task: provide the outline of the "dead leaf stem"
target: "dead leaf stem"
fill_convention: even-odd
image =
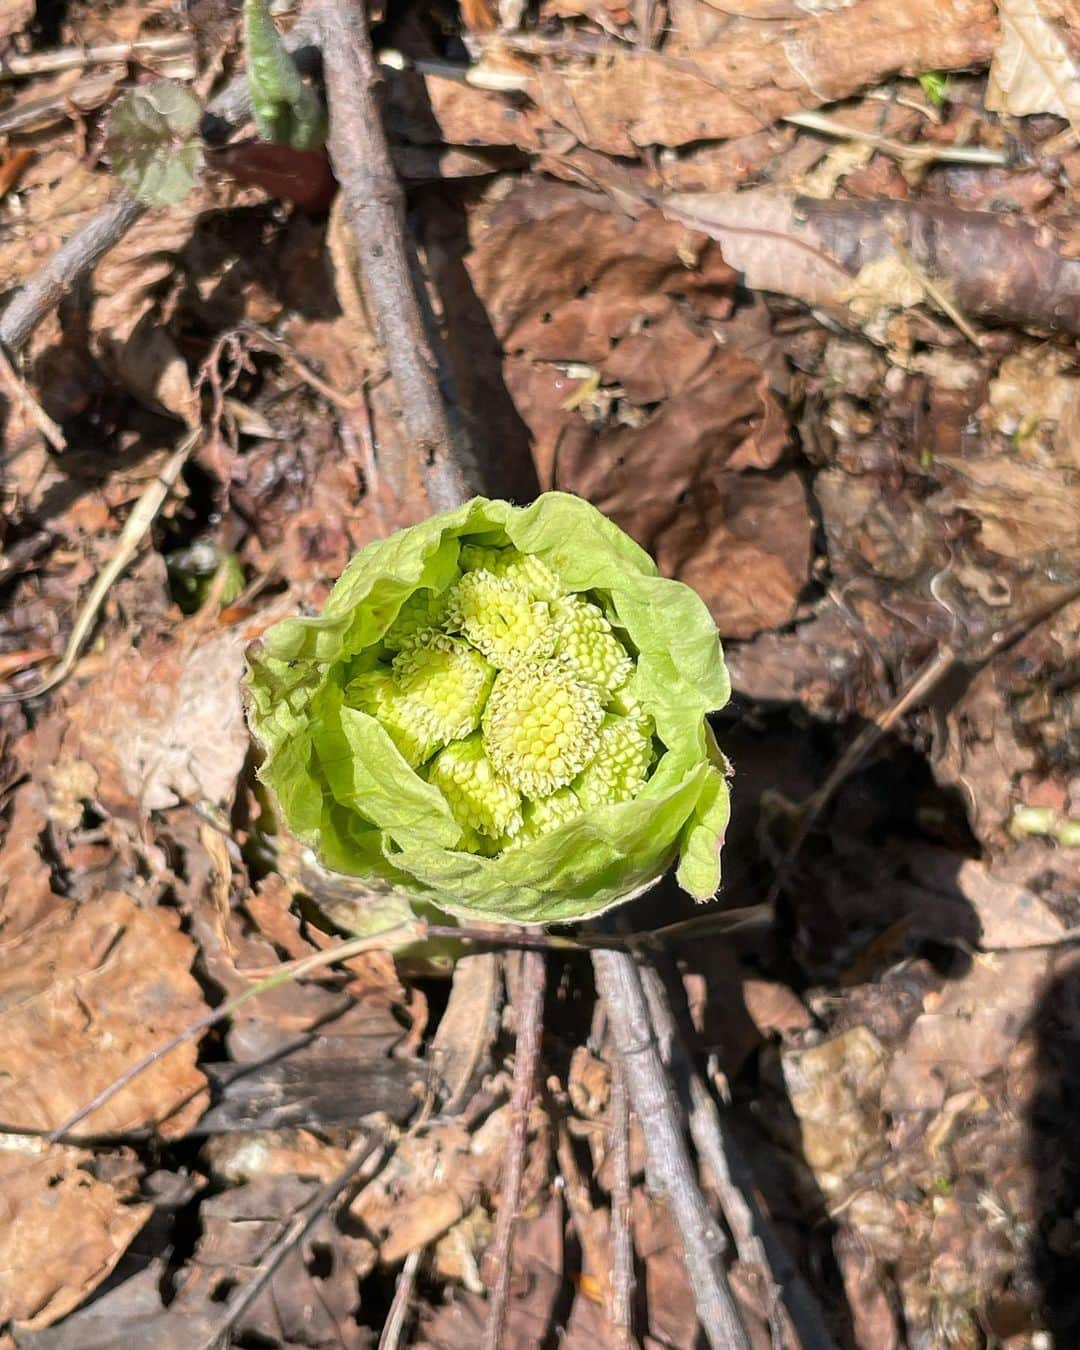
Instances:
[[[87,47],[76,46],[8,56],[0,68],[0,82],[101,64],[159,61],[168,58],[194,57],[194,44],[190,33],[177,33],[143,37],[131,42],[102,43]]]
[[[901,161],[925,163],[945,162],[1003,166],[1010,164],[1010,156],[1006,151],[984,146],[964,146],[927,143],[908,143],[860,129],[825,113],[809,110],[785,114],[781,120],[807,130],[868,145]]]
[[[397,1350],[408,1317],[413,1308],[417,1276],[425,1251],[423,1247],[409,1253],[397,1278],[393,1298],[380,1335],[378,1350]]]

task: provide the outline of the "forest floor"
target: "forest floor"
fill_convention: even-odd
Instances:
[[[735,693],[714,726],[735,773],[723,888],[706,910],[664,886],[624,911],[634,932],[670,927],[656,961],[774,1236],[797,1263],[838,1347],[1070,1350],[1080,1338],[1080,502],[1080,0],[561,0],[400,3],[372,16],[388,134],[454,415],[497,493],[521,501],[552,487],[589,498],[707,601],[723,637]],[[57,1142],[45,1138],[145,1054],[284,961],[312,955],[348,930],[347,905],[314,886],[260,798],[238,690],[246,644],[280,616],[320,604],[353,552],[428,513],[323,152],[266,154],[242,124],[210,137],[196,187],[174,207],[149,211],[10,351],[0,371],[0,886],[0,1347],[477,1346],[484,1332],[484,1267],[508,1142],[516,957],[473,956],[449,979],[369,951],[336,975],[283,985],[155,1063]],[[0,12],[0,300],[9,299],[118,191],[104,146],[110,106],[124,90],[166,75],[209,99],[244,64],[238,17],[228,0],[9,0]],[[505,1344],[625,1345],[609,1321],[617,1131],[606,1031],[585,952],[550,951],[540,1096],[531,1112]],[[642,1125],[629,1122],[635,1337],[643,1347],[693,1347],[700,1335],[676,1227],[645,1179]],[[769,1301],[770,1276],[736,1240],[729,1274],[754,1350],[800,1343]],[[370,1148],[345,1196],[323,1206],[319,1191],[358,1156]],[[298,1215],[312,1224],[272,1271],[267,1256]],[[424,1116],[436,1060],[444,1097]],[[94,582],[123,562],[92,609]]]

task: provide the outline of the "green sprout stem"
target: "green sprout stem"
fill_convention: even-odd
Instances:
[[[253,117],[259,137],[263,140],[301,150],[318,148],[324,143],[326,134],[326,117],[318,95],[302,78],[291,56],[285,48],[269,11],[269,0],[244,0],[244,18],[248,85],[251,98]]]

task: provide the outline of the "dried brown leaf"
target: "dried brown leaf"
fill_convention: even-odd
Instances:
[[[657,534],[653,548],[661,570],[693,587],[706,600],[724,636],[747,639],[762,630],[781,627],[790,621],[808,576],[813,530],[802,479],[796,472],[775,475],[719,474],[710,483],[704,475],[688,489],[690,496],[669,529]]]
[[[148,1052],[206,1011],[199,988],[189,973],[195,946],[178,930],[179,916],[163,909],[143,910],[119,893],[105,893],[91,903],[59,908],[22,934],[10,947],[0,978],[0,1120],[31,1129],[52,1130]],[[84,1131],[124,1131],[154,1125],[165,1135],[182,1134],[205,1109],[204,1079],[195,1066],[197,1047],[192,1043],[179,1048],[130,1083],[84,1121]]]
[[[696,313],[721,319],[730,311],[733,275],[718,250],[700,234],[647,210],[633,220],[583,201],[580,192],[541,183],[518,191],[478,213],[469,230],[474,244],[466,263],[495,331],[506,351],[542,360],[602,363],[612,355],[618,342],[667,314],[674,296],[685,297]]]
[[[388,119],[399,137],[414,145],[491,146],[514,146],[533,152],[543,146],[537,127],[543,121],[533,109],[514,106],[504,95],[474,87],[460,80],[403,72],[389,76],[387,102]]]
[[[986,864],[973,860],[966,860],[958,868],[956,878],[957,885],[974,910],[981,928],[980,945],[986,948],[1004,949],[1021,948],[1054,942],[1064,931],[1063,924],[1046,903],[1025,886],[999,878]]]
[[[89,1167],[93,1156],[84,1150],[6,1135],[0,1148],[0,1191],[3,1195],[4,1222],[0,1230],[0,1322],[14,1321],[28,1329],[48,1327],[69,1312],[107,1277],[152,1211],[150,1204],[131,1204],[118,1187],[95,1177]]]
[[[41,266],[42,259],[48,256],[107,200],[112,189],[108,174],[90,170],[73,151],[59,150],[42,158],[23,175],[19,197],[22,209],[16,220],[6,221],[0,248],[0,285],[5,291],[23,283]]]
[[[990,211],[967,211],[925,200],[901,201],[889,199],[817,201],[770,188],[756,188],[736,193],[672,193],[661,202],[665,214],[719,241],[726,259],[743,273],[747,287],[782,293],[826,310],[843,304],[840,297],[863,266],[895,253],[898,235],[916,263],[967,319],[985,318],[1052,331],[1080,332],[1080,265],[1046,229]]]
[[[232,629],[208,637],[197,619],[180,628],[146,638],[136,651],[116,643],[101,677],[82,690],[69,709],[71,728],[66,745],[68,752],[92,764],[101,777],[103,797],[116,808],[132,802],[142,811],[161,809],[186,800],[224,804],[231,801],[248,746],[239,689],[246,634]]]
[[[748,288],[792,295],[814,305],[835,302],[837,292],[851,285],[852,275],[837,259],[822,248],[820,238],[799,213],[791,193],[769,189],[756,189],[741,193],[673,193],[664,198],[664,212],[698,230],[706,231],[721,242],[726,260],[743,274]]]
[[[185,362],[163,318],[159,291],[165,283],[176,281],[177,256],[192,237],[199,214],[209,206],[208,194],[201,189],[165,212],[153,212],[143,216],[94,271],[92,281],[94,296],[90,311],[91,347],[118,379],[137,398],[153,408],[170,412],[191,427],[198,422],[198,403]]]
[[[912,0],[900,7],[890,0],[862,0],[820,12],[801,6],[802,14],[785,22],[737,18],[708,46],[695,45],[696,35],[675,33],[662,51],[617,49],[592,62],[581,61],[543,68],[529,87],[530,95],[551,120],[573,133],[585,145],[612,155],[633,156],[646,145],[675,145],[747,135],[790,112],[845,98],[892,75],[978,66],[990,59],[997,33],[993,5],[987,0]]]
[[[558,1301],[564,1287],[564,1221],[561,1201],[555,1199],[546,1204],[539,1216],[517,1222],[511,1256],[512,1269],[504,1342],[508,1348],[543,1345],[549,1336]],[[419,1350],[473,1350],[482,1339],[486,1321],[487,1301],[480,1295],[469,1292],[448,1301],[423,1320],[415,1343]]]
[[[885,1146],[879,1097],[886,1071],[887,1056],[877,1038],[866,1027],[856,1027],[806,1050],[783,1052],[779,1059],[779,1071],[797,1123],[799,1149],[822,1190],[832,1194],[856,1171],[879,1157]]]
[[[810,1014],[798,996],[787,986],[774,981],[755,979],[743,979],[742,990],[747,1012],[762,1036],[775,1032],[786,1034],[805,1030],[812,1024]]]
[[[41,853],[41,837],[47,810],[47,798],[43,783],[29,777],[12,794],[11,814],[0,850],[0,896],[4,897],[0,910],[0,939],[7,943],[20,933],[30,930],[63,902],[52,893],[50,869]]]
[[[881,1105],[888,1112],[939,1110],[949,1092],[962,1090],[1004,1065],[1024,1028],[1049,960],[1045,951],[1014,951],[976,957],[967,976],[946,986],[940,996],[928,997],[928,1009],[914,1022],[905,1044],[893,1058],[882,1090]]]
[[[35,0],[8,0],[4,11],[0,16],[0,41],[18,34],[27,23],[34,17],[35,9]]]
[[[895,580],[912,580],[935,555],[941,532],[939,522],[907,494],[884,485],[877,477],[853,475],[832,467],[818,474],[814,487],[824,522],[830,559],[836,575],[844,579],[868,568],[878,575]]]
[[[700,1333],[692,1288],[687,1274],[681,1237],[664,1198],[636,1186],[631,1193],[631,1217],[635,1248],[644,1266],[646,1299],[648,1310],[648,1328],[653,1345],[693,1347]]]
[[[1017,451],[1025,457],[1055,463],[1064,469],[1080,470],[1080,372],[1066,354],[1049,345],[1025,350],[1006,357],[990,386],[985,421],[995,430],[1012,439]]]
[[[832,1243],[843,1282],[845,1295],[851,1314],[855,1344],[876,1350],[902,1350],[903,1343],[887,1291],[880,1264],[858,1234],[842,1227]],[[895,1220],[891,1205],[888,1210],[890,1220]]]
[[[978,459],[940,460],[940,470],[948,485],[927,502],[931,509],[945,515],[960,510],[969,511],[978,522],[980,543],[989,551],[1019,563],[1040,558],[1057,569],[1074,567],[1080,558],[1080,495],[1074,482],[1075,472],[1051,464],[1021,460],[1015,453],[1001,453]]]
[[[788,441],[786,423],[763,370],[737,350],[747,332],[737,316],[726,325],[731,306],[730,271],[700,235],[647,210],[636,220],[597,208],[566,188],[546,185],[513,192],[476,213],[469,272],[509,358],[503,371],[518,412],[532,432],[534,457],[542,483],[588,497],[653,553],[663,571],[701,590],[725,635],[744,637],[789,621],[808,572],[812,526],[801,481],[795,474],[741,472],[775,470]],[[749,339],[758,343],[763,335],[751,323]]]
[[[237,1321],[234,1336],[263,1344],[341,1347],[358,1350],[369,1342],[352,1317],[359,1300],[357,1273],[370,1265],[370,1244],[342,1233],[328,1214],[322,1214],[314,1223],[303,1245],[290,1250],[258,1296]],[[223,1303],[238,1281],[256,1278],[262,1261],[287,1224],[319,1188],[294,1176],[271,1176],[204,1200],[199,1210],[203,1229],[193,1261],[182,1273],[169,1312],[174,1317],[199,1317]],[[311,1261],[311,1250],[319,1252],[319,1262]]]
[[[1069,120],[1075,131],[1080,132],[1080,64],[1066,41],[1067,31],[1054,17],[1042,0],[998,0],[1001,29],[1001,38],[991,65],[985,100],[986,108],[1020,116],[1039,113],[1051,113]]]

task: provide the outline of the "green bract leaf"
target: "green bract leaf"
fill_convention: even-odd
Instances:
[[[708,899],[719,885],[719,856],[728,814],[726,768],[705,718],[729,698],[729,685],[715,626],[702,600],[686,586],[660,577],[650,557],[585,500],[550,492],[525,509],[482,497],[367,547],[347,566],[320,616],[279,622],[252,648],[248,680],[251,726],[267,754],[260,774],[278,798],[285,821],[326,866],[461,916],[542,924],[584,919],[645,890],[679,857],[678,882],[698,900]]]
[[[136,199],[150,206],[169,206],[180,202],[194,186],[202,169],[203,153],[197,134],[201,113],[200,103],[189,89],[172,81],[162,80],[129,91],[118,99],[111,113],[107,143],[112,170]]]

